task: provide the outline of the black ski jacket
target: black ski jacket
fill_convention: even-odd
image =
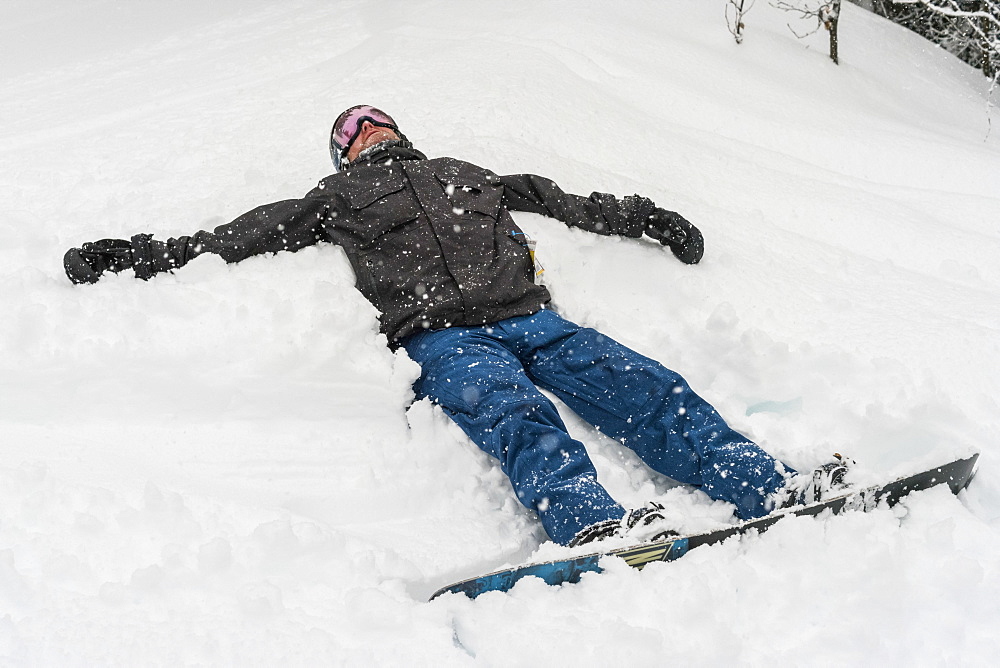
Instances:
[[[651,201],[638,195],[621,199],[595,192],[588,198],[565,193],[552,181],[535,175],[499,176],[481,167],[449,157],[428,159],[405,142],[387,142],[343,172],[326,177],[302,199],[287,200],[261,206],[216,229],[161,242],[140,234],[132,238],[136,274],[141,278],[182,266],[201,253],[213,253],[232,263],[254,255],[285,250],[294,251],[323,241],[342,245],[353,268],[358,289],[380,310],[381,329],[392,343],[420,329],[480,325],[537,312],[551,299],[546,287],[534,283],[535,269],[522,235],[508,211],[534,212],[555,218],[569,225],[604,235],[642,236],[645,219],[655,208]]]

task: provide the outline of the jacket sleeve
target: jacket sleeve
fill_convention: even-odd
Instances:
[[[144,234],[134,235],[131,240],[135,273],[138,278],[147,279],[156,274],[183,266],[198,255],[212,253],[221,256],[227,263],[235,263],[252,256],[285,250],[292,251],[315,244],[325,239],[322,223],[328,215],[329,200],[307,197],[303,199],[282,201],[257,207],[227,224],[216,227],[212,232],[200,231],[193,235],[154,242],[152,235]]]
[[[552,217],[572,227],[577,227],[597,234],[642,237],[647,217],[656,209],[654,203],[647,198],[636,195],[619,199],[609,194],[595,192],[588,198],[577,195],[566,193],[553,181],[536,175],[520,174],[500,177],[504,187],[503,204],[510,210],[536,213]]]

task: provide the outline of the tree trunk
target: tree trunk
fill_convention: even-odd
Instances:
[[[992,59],[994,46],[988,38],[991,34],[995,34],[985,13],[990,10],[988,4],[985,0],[981,0],[978,4],[978,10],[984,14],[980,19],[980,26],[982,33],[981,54],[981,68],[986,77],[992,80],[996,77],[998,64],[994,63]]]
[[[825,26],[829,32],[830,46],[830,58],[834,63],[839,65],[839,52],[838,31],[842,0],[833,0],[826,8],[826,13],[822,16]]]

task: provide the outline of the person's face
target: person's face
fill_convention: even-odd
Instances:
[[[375,125],[368,121],[363,121],[357,136],[347,151],[347,162],[353,162],[362,151],[381,142],[389,140],[399,140],[400,138],[396,132],[390,128]]]

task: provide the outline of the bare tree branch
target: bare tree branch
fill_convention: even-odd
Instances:
[[[725,13],[726,14],[727,26],[730,32],[734,37],[737,44],[741,44],[743,40],[743,32],[745,28],[743,17],[754,5],[757,0],[728,0]]]
[[[788,27],[797,38],[801,39],[816,33],[822,28],[826,29],[830,36],[830,57],[835,64],[839,64],[839,20],[842,0],[822,0],[817,4],[800,0],[773,0],[771,5],[784,11],[798,14],[803,19],[815,18],[817,22],[816,28],[804,34],[800,34],[788,23]]]

